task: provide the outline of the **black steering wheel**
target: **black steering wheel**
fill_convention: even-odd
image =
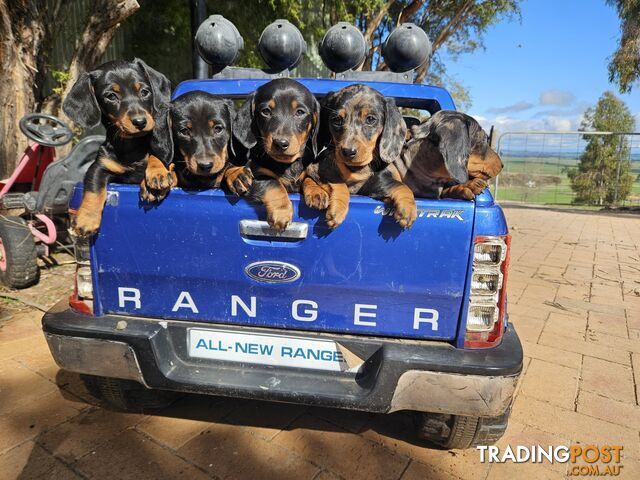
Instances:
[[[26,115],[20,120],[19,125],[20,129],[24,135],[31,140],[43,146],[52,147],[56,147],[64,145],[72,140],[74,133],[63,121],[53,115],[38,113],[32,113]]]

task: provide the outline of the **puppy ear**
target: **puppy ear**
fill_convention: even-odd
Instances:
[[[167,166],[173,161],[174,151],[170,106],[167,104],[160,107],[158,113],[154,116],[155,120],[155,125],[152,131],[152,135],[150,145],[151,152]]]
[[[253,131],[253,118],[255,106],[254,103],[254,94],[251,94],[246,100],[242,107],[237,111],[235,123],[233,129],[235,138],[248,150],[252,148],[256,145],[257,141]]]
[[[101,113],[92,84],[92,80],[91,73],[86,72],[81,75],[65,98],[62,107],[65,114],[72,120],[84,128],[91,128],[100,123],[101,117]]]
[[[393,98],[385,98],[385,122],[382,134],[381,133],[379,144],[379,151],[381,159],[386,163],[392,163],[400,156],[405,140],[407,128],[404,120]]]
[[[232,100],[228,99],[224,100],[225,107],[227,114],[227,123],[229,126],[230,131],[229,134],[229,145],[231,152],[235,158],[235,152],[233,144],[234,124],[236,122],[236,118],[237,114],[235,106]]]
[[[314,97],[313,124],[311,134],[312,150],[315,159],[318,153],[318,133],[320,129],[320,110],[321,110],[319,102]]]
[[[163,74],[150,67],[141,59],[135,58],[133,62],[135,64],[143,71],[148,80],[152,90],[154,109],[158,112],[161,105],[170,102],[171,92],[171,84],[167,77]]]
[[[471,142],[470,138],[469,125],[461,115],[440,115],[436,114],[427,121],[430,123],[430,132],[429,137],[437,144],[438,149],[444,160],[445,166],[450,175],[458,182],[463,183],[469,180],[467,168],[467,162],[469,158]]]

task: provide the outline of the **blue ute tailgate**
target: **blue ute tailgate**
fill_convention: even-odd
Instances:
[[[244,200],[226,196],[220,191],[186,192],[175,188],[159,207],[144,208],[139,205],[137,186],[109,185],[111,196],[105,208],[101,230],[92,247],[92,264],[94,275],[94,307],[96,315],[110,313],[171,319],[371,335],[450,340],[455,338],[462,304],[474,217],[474,202],[447,200],[418,200],[419,217],[410,231],[401,231],[382,203],[363,197],[352,197],[349,214],[344,224],[332,232],[324,224],[322,213],[306,208],[294,194],[294,221],[309,225],[306,238],[292,241],[241,235],[240,221],[266,218],[263,209]],[[271,275],[268,262],[275,262]]]

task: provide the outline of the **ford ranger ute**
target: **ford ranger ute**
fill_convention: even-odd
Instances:
[[[346,221],[333,232],[325,225],[322,213],[306,207],[298,194],[291,195],[295,220],[281,235],[268,228],[264,208],[218,190],[186,191],[175,188],[159,206],[150,207],[139,203],[137,185],[110,185],[100,232],[89,242],[76,244],[78,266],[74,294],[43,316],[43,329],[53,357],[61,368],[82,374],[89,391],[121,408],[136,409],[162,406],[176,391],[277,401],[382,413],[414,411],[419,436],[445,448],[463,448],[495,442],[504,433],[516,384],[522,368],[522,348],[515,330],[508,320],[506,291],[510,236],[503,212],[486,190],[473,201],[417,199],[418,217],[411,229],[404,232],[395,222],[389,206],[369,198],[353,196]],[[430,112],[456,108],[447,91],[433,86],[365,81],[402,107]],[[211,79],[182,82],[173,96],[200,89],[240,101],[267,79]],[[352,82],[342,80],[300,79],[319,98]],[[82,193],[79,185],[69,206],[77,209]]]

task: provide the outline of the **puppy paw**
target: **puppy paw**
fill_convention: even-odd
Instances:
[[[317,185],[313,186],[306,185],[304,191],[304,200],[306,205],[317,210],[323,210],[328,208],[329,204],[329,195],[327,191]]]
[[[345,219],[347,215],[348,211],[348,207],[347,207],[341,203],[331,203],[328,208],[325,216],[325,220],[330,229],[334,229],[341,225]]]
[[[283,232],[289,225],[293,219],[293,209],[291,204],[277,208],[275,208],[268,211],[267,216],[267,221],[270,226],[278,232]]]
[[[250,191],[254,177],[249,167],[232,167],[228,169],[225,178],[227,186],[232,193],[239,196],[244,196]]]
[[[488,185],[486,181],[480,178],[475,178],[463,184],[467,187],[466,188],[472,192],[474,196],[480,194]]]
[[[411,228],[417,217],[417,207],[414,199],[407,199],[400,202],[396,203],[395,208],[394,217],[397,222],[403,229],[407,229]]]
[[[168,170],[160,161],[158,161],[148,163],[145,173],[145,182],[150,189],[157,190],[168,190],[178,184],[177,177],[174,171],[174,164],[170,164]]]
[[[99,229],[101,221],[101,215],[94,212],[86,212],[81,209],[75,218],[72,222],[72,229],[77,236],[81,238],[86,238],[95,234]]]

